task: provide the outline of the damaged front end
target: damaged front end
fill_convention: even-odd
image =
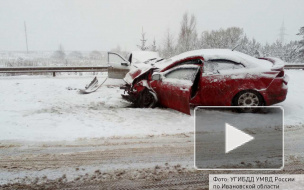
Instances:
[[[146,108],[150,108],[155,106],[157,102],[157,98],[156,94],[150,86],[148,82],[151,77],[153,72],[156,69],[152,67],[147,67],[143,68],[134,68],[128,73],[124,79],[126,83],[125,85],[119,88],[124,89],[124,93],[122,94],[122,98],[128,101],[133,103],[135,107]]]

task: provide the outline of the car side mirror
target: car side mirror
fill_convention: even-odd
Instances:
[[[124,66],[128,66],[130,65],[126,62],[122,62],[121,65]]]
[[[161,80],[161,74],[153,74],[152,76],[152,80],[156,80],[157,81]]]

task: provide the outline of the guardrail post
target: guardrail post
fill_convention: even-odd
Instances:
[[[53,73],[53,77],[57,76],[56,75],[54,71]]]

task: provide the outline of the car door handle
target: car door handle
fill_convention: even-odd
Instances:
[[[180,90],[184,92],[189,91],[189,89],[185,88],[180,88]]]

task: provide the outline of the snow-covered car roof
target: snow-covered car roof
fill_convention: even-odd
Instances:
[[[124,79],[128,83],[132,83],[135,77],[131,77],[130,74],[134,74],[139,69],[141,74],[146,72],[153,67],[160,71],[164,71],[163,69],[180,60],[183,60],[187,58],[196,57],[203,57],[205,61],[214,60],[229,60],[234,62],[243,64],[247,68],[237,69],[233,70],[233,73],[258,73],[266,71],[271,71],[272,69],[276,69],[280,68],[284,66],[284,62],[279,59],[275,58],[271,58],[274,62],[269,61],[264,59],[258,59],[253,57],[237,51],[233,51],[229,49],[199,49],[201,50],[196,50],[183,53],[168,59],[153,63],[149,64],[140,63],[132,66],[129,72]],[[227,70],[221,70],[220,73],[223,74],[227,74],[232,72],[231,70],[225,71]]]
[[[199,49],[201,50],[196,50],[183,53],[173,57],[169,59],[164,60],[154,64],[154,66],[158,68],[163,69],[175,62],[186,58],[194,57],[199,56],[203,57],[205,61],[219,59],[226,59],[234,62],[243,64],[245,67],[250,68],[262,67],[267,68],[271,68],[273,64],[271,62],[264,60],[255,58],[245,54],[237,51],[233,51],[229,49]]]

